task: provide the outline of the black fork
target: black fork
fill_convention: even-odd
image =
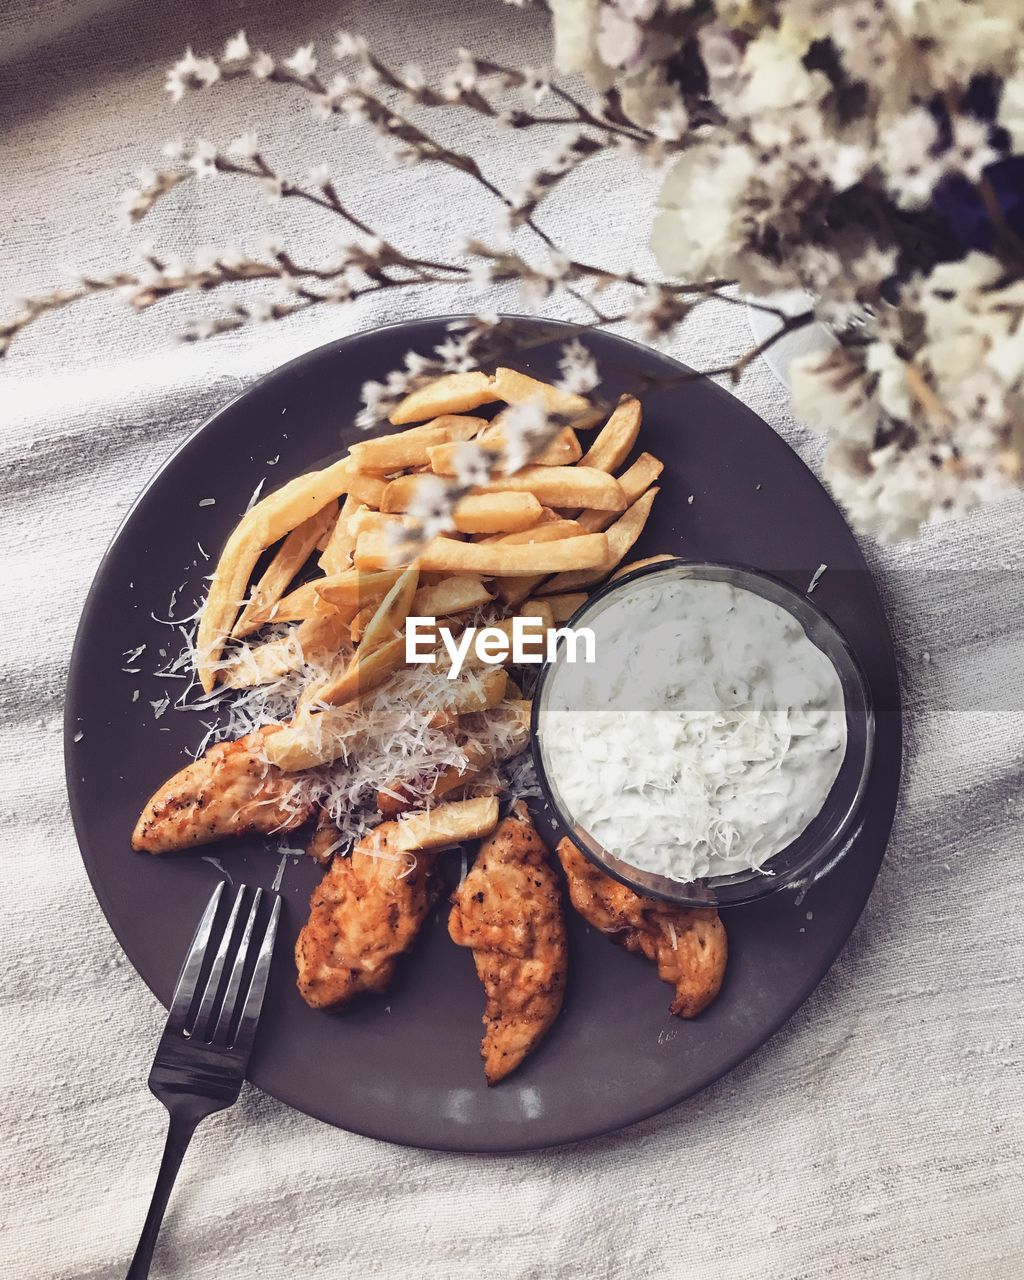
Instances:
[[[225,888],[221,881],[209,900],[182,968],[149,1078],[149,1087],[170,1115],[168,1135],[150,1207],[126,1280],[146,1280],[158,1234],[180,1165],[197,1125],[208,1115],[233,1105],[239,1095],[253,1045],[268,978],[280,911],[281,899],[271,891],[255,888],[246,914],[243,904],[251,889],[239,885],[222,932],[214,927]],[[273,900],[266,923],[259,925],[264,896]],[[205,972],[205,986],[199,986]]]

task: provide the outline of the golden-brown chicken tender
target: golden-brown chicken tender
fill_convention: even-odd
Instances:
[[[309,819],[313,808],[297,794],[295,779],[268,763],[264,749],[264,735],[271,730],[258,730],[235,741],[217,744],[164,783],[148,801],[132,833],[131,844],[135,850],[158,854],[206,844],[224,837],[257,833],[268,834],[293,830]]]
[[[486,999],[481,1055],[488,1084],[494,1085],[516,1068],[544,1037],[561,1008],[566,981],[567,945],[559,882],[547,859],[547,852],[524,806],[520,804],[482,844],[474,866],[454,895],[448,930],[455,943],[472,948],[477,974],[484,987]]]
[[[557,847],[557,853],[567,877],[572,905],[589,923],[631,951],[640,953],[657,964],[659,977],[675,987],[675,998],[670,1006],[671,1012],[684,1018],[696,1017],[718,994],[723,980],[727,959],[727,935],[716,910],[709,908],[686,908],[642,896],[599,870],[565,837]]]
[[[403,853],[392,848],[399,824],[387,821],[359,840],[349,857],[336,857],[311,899],[311,914],[296,942],[297,985],[304,1000],[313,1008],[340,1007],[363,993],[384,991],[390,982],[400,956],[411,946],[436,895],[435,867],[437,856],[434,852]]]

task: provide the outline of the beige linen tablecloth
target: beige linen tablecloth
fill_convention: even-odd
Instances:
[[[627,1132],[567,1149],[510,1158],[463,1158],[405,1150],[337,1132],[246,1088],[238,1107],[205,1123],[182,1170],[153,1275],[195,1280],[397,1277],[517,1280],[578,1277],[792,1280],[892,1277],[1016,1280],[1024,1273],[1024,1087],[1021,1028],[1024,910],[1022,845],[1021,502],[1012,502],[898,548],[869,547],[899,642],[907,715],[906,782],[890,851],[870,905],[840,961],[793,1021],[763,1050],[703,1095]],[[3,1090],[0,1274],[13,1280],[111,1280],[122,1275],[145,1212],[164,1135],[164,1115],[143,1084],[163,1013],[113,941],[90,890],[70,828],[61,761],[61,708],[70,645],[90,578],[121,518],[149,474],[203,417],[258,374],[329,338],[396,318],[462,309],[466,299],[441,291],[367,301],[197,347],[173,346],[169,335],[203,300],[134,319],[100,302],[38,325],[1,370],[3,527],[0,927]],[[138,232],[121,229],[112,212],[116,195],[171,137],[199,134],[224,141],[248,128],[294,174],[330,158],[355,209],[380,229],[422,249],[455,245],[462,230],[489,228],[494,210],[456,173],[386,168],[363,133],[311,124],[308,105],[291,91],[229,87],[173,107],[161,90],[163,70],[191,41],[201,51],[241,26],[282,53],[308,37],[326,41],[339,23],[364,32],[396,63],[413,60],[436,72],[463,44],[512,62],[545,62],[547,16],[491,3],[321,3],[10,0],[0,13],[0,236],[4,292],[31,290],[122,260],[144,238],[186,251],[210,243],[258,244],[295,213],[230,185],[178,193]],[[545,213],[553,235],[597,258],[647,266],[641,178],[599,161]],[[749,341],[742,309],[706,311],[672,349],[689,363],[717,362]],[[782,387],[758,364],[738,392],[814,464],[820,443],[790,420]],[[531,157],[532,138],[509,134],[485,152],[492,171],[505,182]],[[297,241],[323,253],[339,232],[327,217],[310,217]],[[463,140],[484,142],[487,127],[465,116]]]

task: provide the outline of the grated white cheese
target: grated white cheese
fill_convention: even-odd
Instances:
[[[259,499],[267,479],[264,477],[256,486],[249,500],[245,510],[248,511],[252,509]]]
[[[293,791],[283,804],[294,813],[311,800],[322,807],[339,828],[339,838],[330,852],[345,850],[378,821],[377,792],[405,798],[427,799],[439,775],[450,767],[465,771],[470,763],[461,739],[430,724],[432,717],[449,706],[453,688],[445,667],[422,664],[400,670],[390,681],[350,710],[344,720],[342,757],[328,765],[296,774]],[[233,689],[221,683],[210,695],[202,692],[195,675],[195,632],[200,608],[187,620],[167,624],[176,626],[184,644],[181,651],[157,674],[187,682],[173,705],[179,710],[197,713],[204,731],[193,754],[197,758],[216,742],[235,739],[266,725],[289,723],[299,702],[331,673],[328,668],[304,659],[294,625],[265,628],[253,642],[236,643],[220,667],[227,677],[255,675],[260,664],[255,654],[268,643],[279,645],[291,662],[282,672],[264,683]],[[517,707],[507,704],[460,719],[460,730],[497,762],[492,780],[507,785],[514,798],[540,794],[528,757],[521,756],[529,741],[529,729]],[[344,646],[334,657],[336,664],[347,665],[352,649]],[[468,670],[462,678],[471,684],[479,682],[482,673]]]

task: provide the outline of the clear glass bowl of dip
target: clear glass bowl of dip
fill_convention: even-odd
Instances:
[[[802,832],[758,868],[686,883],[630,865],[607,850],[576,821],[555,785],[545,752],[544,720],[552,689],[552,674],[563,660],[565,645],[560,645],[558,658],[542,667],[534,694],[532,717],[532,750],[540,785],[562,831],[588,859],[611,876],[642,894],[688,906],[730,906],[756,901],[786,886],[805,887],[828,873],[848,851],[860,827],[861,808],[870,775],[875,737],[875,720],[870,691],[859,662],[835,623],[804,593],[763,571],[726,563],[695,562],[676,557],[642,567],[619,578],[594,593],[566,626],[585,627],[611,600],[630,591],[642,579],[674,581],[684,578],[727,583],[778,605],[796,619],[813,645],[823,652],[837,672],[845,701],[847,742],[843,763],[822,807]]]

